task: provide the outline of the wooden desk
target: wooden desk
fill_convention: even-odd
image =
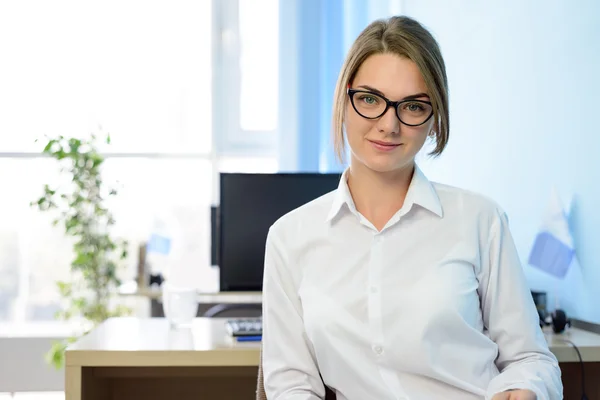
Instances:
[[[225,334],[224,319],[196,319],[191,329],[170,330],[166,320],[159,318],[146,319],[118,318],[109,320],[73,345],[66,351],[66,400],[133,400],[137,399],[152,400],[158,399],[199,400],[205,399],[234,400],[255,399],[257,369],[260,355],[260,343],[239,343],[232,340]],[[579,399],[581,395],[580,365],[575,350],[562,339],[569,339],[578,346],[585,361],[587,393],[590,400],[600,399],[600,335],[573,328],[563,335],[545,334],[551,349],[561,364],[565,389],[565,399]]]
[[[225,332],[224,319],[196,319],[191,329],[170,330],[167,320],[160,318],[145,319],[125,318],[110,319],[69,348],[66,353],[65,380],[66,400],[129,400],[140,399],[149,400],[158,399],[197,400],[208,399],[239,400],[255,398],[256,381],[260,352],[260,342],[239,343],[230,339]]]
[[[212,304],[216,303],[225,304],[258,304],[262,303],[262,292],[258,291],[253,291],[251,292],[198,292],[198,302],[201,304]],[[145,297],[154,300],[159,300],[162,296],[162,292],[160,288],[156,286],[148,287],[138,287],[135,282],[128,282],[120,287],[118,293],[121,296],[132,296]]]
[[[564,399],[569,400],[581,400],[582,390],[581,372],[582,368],[577,353],[571,344],[564,340],[568,340],[572,342],[579,348],[584,364],[586,391],[588,400],[600,400],[600,356],[600,335],[598,334],[575,328],[571,328],[561,334],[554,334],[549,330],[545,330],[545,336],[551,350],[558,359],[561,370],[564,389]]]

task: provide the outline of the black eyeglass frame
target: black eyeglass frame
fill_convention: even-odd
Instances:
[[[394,107],[396,116],[401,123],[407,126],[415,127],[420,126],[424,124],[431,119],[434,114],[432,103],[427,101],[421,100],[411,100],[413,99],[398,101],[392,101],[380,94],[365,90],[347,88],[347,92],[350,98],[350,101],[355,111],[362,117],[366,119],[377,119],[383,116],[387,112],[390,107]],[[386,106],[382,113],[375,117],[367,117],[360,113],[354,103],[354,95],[357,93],[364,93],[372,95],[381,98],[386,102]],[[399,115],[399,105],[406,103],[414,103],[414,102],[427,104],[432,107],[431,113],[422,123],[416,124],[409,124],[403,121],[402,120]]]

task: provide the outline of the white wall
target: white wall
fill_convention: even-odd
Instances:
[[[0,338],[0,352],[2,359],[0,363],[0,392],[37,392],[64,391],[64,370],[56,370],[45,362],[45,355],[56,339],[41,337],[27,337],[25,338]]]
[[[64,390],[64,370],[56,370],[45,361],[45,355],[55,341],[63,340],[69,336],[69,326],[63,324],[48,322],[50,323],[33,323],[22,325],[11,323],[0,323],[0,392],[47,392]]]
[[[600,2],[592,0],[526,0],[479,1],[469,0],[404,0],[402,4],[402,12],[419,20],[433,32],[442,47],[449,75],[451,104],[451,137],[447,153],[438,159],[421,165],[431,179],[481,192],[494,198],[509,214],[514,237],[525,265],[553,184],[566,203],[574,195],[571,219],[579,265],[574,263],[565,280],[555,279],[529,266],[525,266],[531,289],[548,290],[550,297],[558,293],[561,307],[576,317],[600,323],[600,189],[600,131],[598,120],[600,109]]]

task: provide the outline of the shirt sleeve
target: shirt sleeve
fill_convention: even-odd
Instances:
[[[500,374],[493,378],[487,389],[486,400],[492,398],[495,394],[511,389],[527,389],[533,391],[539,400],[559,400],[563,398],[563,389],[561,381],[561,374],[556,357],[551,353],[539,324],[539,319],[530,290],[527,284],[513,239],[509,229],[506,214],[500,210],[493,222],[486,251],[482,256],[482,267],[479,287],[484,323],[490,338],[497,344],[499,353],[496,362]]]
[[[313,350],[305,332],[302,316],[301,305],[289,266],[286,252],[282,245],[281,240],[271,227],[267,236],[265,258],[265,265],[263,287],[263,367],[265,391],[269,400],[312,400],[323,399],[325,395],[325,389],[318,370]]]

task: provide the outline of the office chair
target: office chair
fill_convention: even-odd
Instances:
[[[261,352],[259,365],[257,383],[256,400],[268,400],[265,393],[264,387],[264,383],[262,369],[262,349]],[[330,387],[325,386],[326,392],[325,396],[325,400],[336,400],[336,396],[334,391],[329,388]]]

